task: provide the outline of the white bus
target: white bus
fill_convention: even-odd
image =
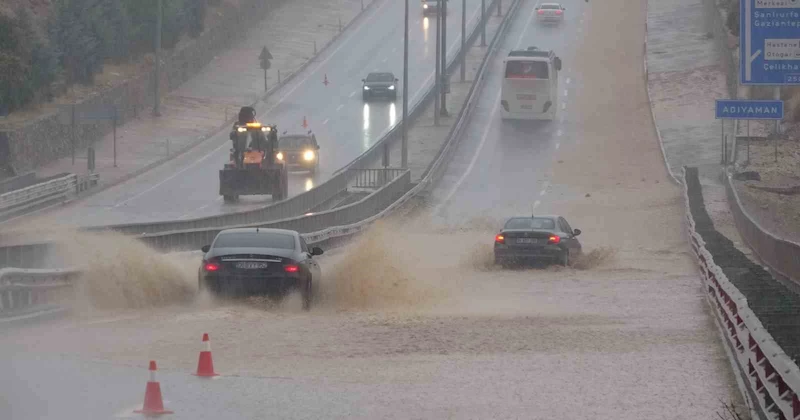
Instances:
[[[553,120],[557,111],[558,99],[558,73],[561,69],[561,59],[555,55],[553,51],[546,51],[530,46],[527,50],[512,50],[504,61],[504,72],[501,95],[501,119],[535,120]]]

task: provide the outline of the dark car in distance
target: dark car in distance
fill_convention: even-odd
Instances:
[[[313,176],[319,170],[319,151],[320,147],[314,134],[310,132],[306,134],[294,134],[282,135],[279,140],[278,149],[276,156],[277,159],[285,163],[289,169],[293,169],[308,170]]]
[[[431,14],[436,14],[439,8],[441,0],[422,0],[422,8],[423,16]]]
[[[297,231],[280,229],[254,228],[235,228],[224,230],[218,233],[211,245],[206,245],[201,248],[204,253],[198,275],[199,288],[218,296],[235,296],[265,294],[275,297],[283,297],[290,291],[300,289],[304,310],[310,310],[313,282],[321,277],[321,269],[313,257],[323,254],[323,250],[318,247],[309,247]]]
[[[397,97],[397,84],[398,80],[392,72],[373,72],[368,74],[366,78],[362,80],[363,84],[362,91],[362,97],[365,102],[375,97],[385,97],[395,101]]]
[[[495,236],[494,249],[494,255],[495,263],[504,266],[513,262],[532,261],[542,261],[555,262],[568,267],[572,258],[581,254],[583,248],[577,238],[581,233],[580,229],[572,229],[564,217],[556,215],[542,215],[544,216],[514,217],[508,219],[499,233]]]

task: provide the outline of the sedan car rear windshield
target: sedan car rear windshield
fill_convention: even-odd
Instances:
[[[504,229],[538,229],[551,230],[555,229],[555,224],[552,219],[548,218],[532,217],[534,218],[513,218],[506,222]]]
[[[392,73],[372,73],[367,76],[366,81],[369,82],[392,82],[394,81],[394,77]]]
[[[214,244],[214,248],[233,248],[237,247],[260,248],[268,248],[295,249],[295,240],[294,236],[287,234],[267,232],[238,232],[234,233],[226,233],[218,236]]]
[[[557,4],[543,4],[539,7],[542,9],[560,9],[560,6]]]

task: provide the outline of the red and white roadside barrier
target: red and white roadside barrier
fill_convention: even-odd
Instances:
[[[712,256],[705,247],[705,243],[695,229],[695,223],[691,214],[687,187],[683,187],[686,207],[686,218],[689,241],[701,271],[706,298],[713,310],[715,318],[732,356],[746,388],[743,393],[751,408],[759,412],[769,419],[782,420],[800,420],[800,370],[797,365],[779,346],[749,307],[746,298],[728,279],[720,267],[714,264]]]

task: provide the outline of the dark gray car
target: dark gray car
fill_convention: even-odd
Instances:
[[[392,72],[374,72],[369,74],[363,81],[362,93],[363,100],[366,101],[374,97],[385,97],[394,100],[397,98],[397,92],[398,88],[397,84],[398,80]]]
[[[582,246],[576,237],[582,233],[579,229],[572,229],[564,217],[556,215],[542,215],[544,216],[513,217],[507,220],[503,228],[495,237],[494,250],[495,263],[505,266],[512,262],[529,261],[540,261],[557,262],[562,265],[569,266],[572,258],[578,256],[582,251]]]
[[[442,1],[438,0],[422,0],[422,7],[423,15],[435,15],[440,7]]]
[[[319,247],[309,247],[297,231],[280,229],[254,228],[236,228],[224,230],[218,233],[211,245],[201,247],[204,254],[198,274],[199,287],[216,295],[237,296],[241,295],[266,294],[276,297],[281,297],[291,290],[297,289],[301,292],[304,309],[309,310],[311,302],[313,281],[318,281],[321,276],[321,269],[313,257],[324,254]]]

